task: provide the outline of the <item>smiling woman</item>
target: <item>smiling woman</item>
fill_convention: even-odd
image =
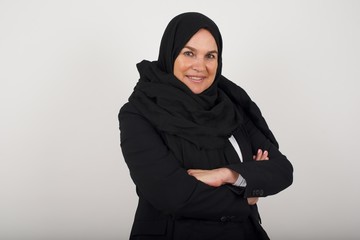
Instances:
[[[222,37],[214,21],[199,13],[183,13],[172,19],[165,30],[161,43],[158,61],[142,61],[137,65],[140,75],[140,79],[127,103],[121,109],[119,115],[122,151],[133,180],[136,185],[139,202],[132,229],[130,239],[180,239],[222,239],[226,240],[239,239],[269,239],[261,224],[256,204],[260,197],[276,194],[292,184],[292,165],[283,154],[279,152],[277,142],[267,125],[258,108],[251,100],[245,91],[221,75],[222,61]]]
[[[174,75],[190,89],[193,93],[198,94],[209,88],[212,84],[214,82],[218,63],[217,45],[214,38],[209,31],[204,29],[200,29],[189,41],[181,51],[174,63]]]

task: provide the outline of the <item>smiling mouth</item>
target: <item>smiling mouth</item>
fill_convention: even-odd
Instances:
[[[186,75],[187,78],[191,81],[195,83],[199,83],[203,81],[206,77],[202,76],[194,76]]]

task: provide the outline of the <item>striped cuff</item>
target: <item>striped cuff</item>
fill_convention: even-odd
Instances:
[[[245,179],[239,174],[239,176],[235,183],[233,183],[234,186],[241,187],[246,187],[247,184]]]

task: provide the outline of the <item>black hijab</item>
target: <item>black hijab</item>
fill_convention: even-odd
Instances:
[[[137,64],[140,78],[129,100],[145,118],[149,120],[159,131],[191,143],[199,149],[221,149],[234,130],[242,124],[243,118],[239,111],[238,106],[248,109],[255,113],[255,117],[261,126],[272,135],[260,113],[257,107],[242,89],[231,89],[236,85],[221,76],[222,60],[221,56],[222,50],[222,39],[219,29],[212,20],[200,13],[190,12],[181,14],[172,19],[166,28],[161,42],[158,61],[149,62],[145,60]],[[195,94],[183,83],[174,76],[173,71],[174,62],[180,52],[185,45],[196,32],[203,28],[209,31],[215,39],[218,49],[218,67],[214,83],[206,90],[199,94]],[[242,96],[227,96],[239,94]]]
[[[212,20],[205,16],[199,13],[192,12],[188,13],[184,13],[177,16],[170,21],[163,35],[161,42],[158,60],[158,65],[161,70],[169,73],[173,73],[173,65],[177,57],[182,49],[189,40],[195,34],[201,29],[203,28],[207,30],[211,33],[215,40],[218,48],[218,63],[217,76],[221,75],[222,57],[222,38],[219,30],[216,24]]]
[[[183,13],[171,20],[165,31],[161,42],[158,61],[154,62],[143,61],[137,65],[140,75],[140,79],[132,95],[129,100],[134,103],[137,109],[159,130],[185,139],[200,148],[219,148],[223,146],[225,139],[229,137],[234,130],[241,122],[241,117],[236,110],[229,97],[217,87],[221,74],[221,63],[222,41],[220,33],[217,27],[213,21],[207,17],[199,13]],[[206,90],[200,94],[195,94],[183,83],[173,75],[173,68],[174,62],[181,50],[194,34],[202,28],[206,29],[214,36],[218,49],[218,68],[214,83]]]

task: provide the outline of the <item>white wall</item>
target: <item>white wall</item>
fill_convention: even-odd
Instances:
[[[295,169],[293,185],[287,190],[275,196],[262,199],[259,205],[264,225],[272,239],[360,239],[358,225],[360,188],[359,159],[358,149],[360,130],[359,90],[360,70],[360,1],[339,0],[335,1],[241,1],[237,0],[129,1],[27,1],[1,0],[0,6],[0,240],[100,240],[124,239],[128,237],[137,201],[133,185],[120,151],[117,115],[120,106],[125,103],[138,78],[135,64],[143,59],[156,60],[162,31],[172,17],[184,11],[200,11],[212,18],[222,31],[224,42],[224,63],[223,74],[245,88],[261,108],[270,126],[280,142],[281,149],[293,163]]]

